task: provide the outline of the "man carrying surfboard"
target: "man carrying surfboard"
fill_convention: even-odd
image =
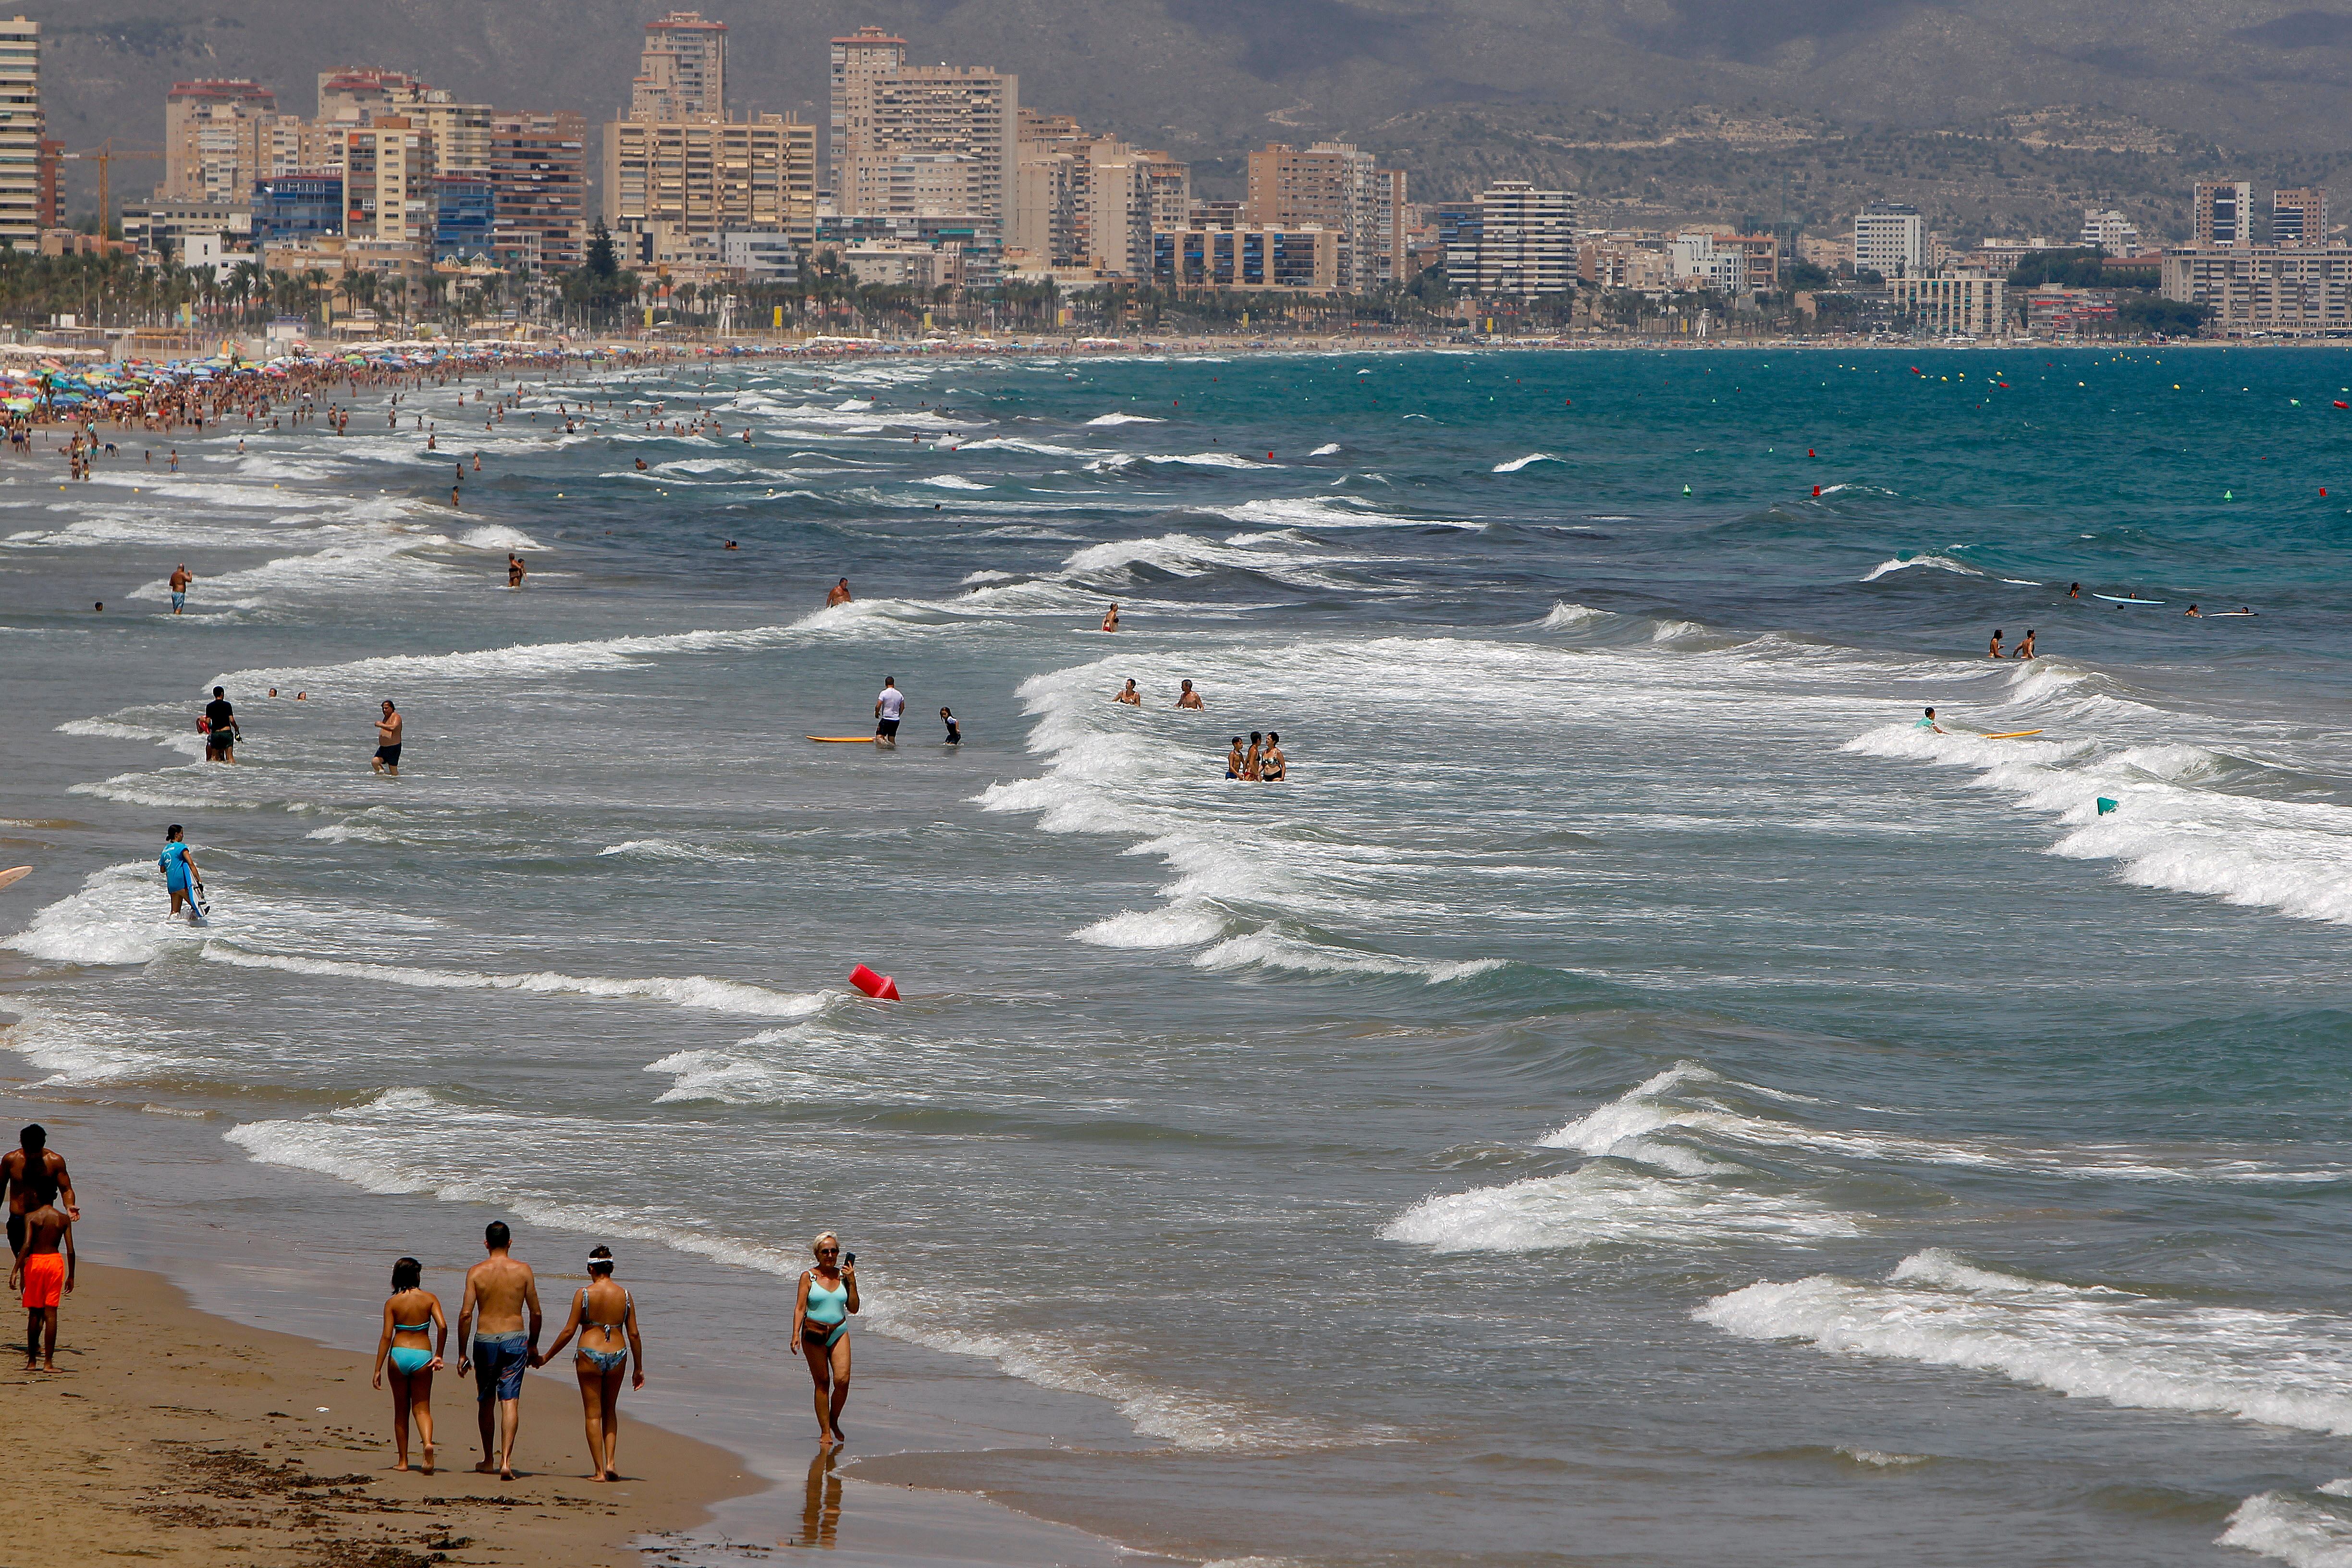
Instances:
[[[168,826],[164,847],[158,857],[159,868],[165,877],[171,901],[170,913],[175,919],[185,910],[190,924],[204,924],[201,911],[195,901],[194,889],[200,883],[200,873],[183,838],[183,825],[174,824]]]
[[[878,695],[875,707],[877,722],[875,739],[877,744],[894,744],[905,706],[905,695],[895,687],[895,678],[886,676],[884,687]]]

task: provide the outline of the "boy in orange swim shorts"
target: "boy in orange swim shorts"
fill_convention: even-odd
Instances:
[[[22,1300],[28,1312],[26,1370],[53,1371],[62,1296],[74,1290],[75,1258],[70,1219],[49,1200],[26,1214],[24,1248],[17,1254],[8,1279],[11,1289],[22,1284]]]

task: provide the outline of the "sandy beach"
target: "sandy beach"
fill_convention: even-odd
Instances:
[[[0,1363],[0,1409],[17,1437],[16,1463],[46,1561],[81,1563],[123,1557],[163,1563],[415,1568],[434,1563],[574,1567],[641,1562],[630,1541],[688,1529],[708,1518],[710,1505],[761,1486],[731,1453],[625,1418],[618,1485],[587,1482],[577,1400],[569,1381],[534,1375],[528,1385],[515,1482],[478,1475],[471,1385],[445,1372],[436,1382],[440,1473],[395,1472],[386,1394],[369,1388],[366,1358],[196,1311],[168,1279],[150,1272],[84,1264],[64,1310],[57,1374],[26,1373],[12,1354]],[[5,1318],[12,1334],[21,1330],[21,1310],[11,1300]]]

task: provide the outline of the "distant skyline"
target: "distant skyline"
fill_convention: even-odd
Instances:
[[[832,5],[751,0],[698,6],[730,26],[730,104],[824,121],[826,39],[867,22],[908,36],[917,60],[992,66],[1022,76],[1022,100],[1190,159],[1203,194],[1239,194],[1242,153],[1268,141],[1346,137],[1414,172],[1416,197],[1467,194],[1496,175],[1585,185],[1632,162],[1635,192],[1697,158],[1709,201],[1777,211],[1780,132],[1665,140],[1641,126],[1684,123],[1703,104],[1722,120],[1813,121],[1843,129],[1970,123],[2032,151],[2053,108],[2092,127],[2074,142],[2131,148],[2160,143],[2199,173],[2223,172],[2199,159],[2206,142],[2242,152],[2247,177],[2297,184],[2328,181],[2352,140],[2334,113],[2352,79],[2352,20],[2281,1],[2219,16],[2197,7],[2028,6],[2020,0],[1962,0],[1939,7],[1868,0],[1843,6],[1677,0],[1655,24],[1596,1],[1455,0],[1407,13],[1314,0],[1244,8],[1225,0],[1088,0],[1052,26],[1001,0],[980,0],[942,16],[905,4]],[[46,94],[54,135],[79,149],[110,134],[128,146],[160,145],[163,95],[173,80],[195,75],[255,77],[305,109],[318,70],[360,63],[410,71],[460,96],[509,106],[577,110],[596,124],[626,106],[645,24],[670,6],[605,0],[417,0],[397,8],[329,10],[300,0],[217,0],[199,16],[157,18],[146,0],[26,5],[48,35]],[[2074,201],[2130,202],[2129,168],[2100,189],[2095,163],[2132,158],[2073,148],[2087,172],[2063,171],[2036,214]],[[1950,210],[1990,205],[1989,225],[2008,227],[1990,184],[1950,198]],[[68,209],[89,210],[88,165],[74,165]],[[1875,181],[1884,194],[1938,199],[1906,189],[1898,165]],[[137,189],[161,172],[125,160],[121,187]],[[2145,171],[2150,189],[2179,189],[2177,170]],[[1816,184],[1821,201],[1852,205]]]

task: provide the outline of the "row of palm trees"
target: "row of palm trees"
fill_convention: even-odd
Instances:
[[[100,327],[166,327],[187,321],[210,328],[261,324],[276,314],[324,321],[327,312],[380,309],[385,317],[435,319],[460,328],[529,297],[529,280],[494,275],[476,280],[429,273],[411,289],[396,276],[356,268],[335,274],[315,268],[291,272],[272,272],[249,258],[215,269],[156,264],[127,252],[47,256],[0,247],[0,322],[38,329],[68,313],[83,324]]]

